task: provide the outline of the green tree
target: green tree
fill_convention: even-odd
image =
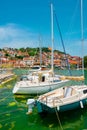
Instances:
[[[87,68],[87,56],[84,56],[84,67]]]
[[[23,59],[24,56],[19,56],[15,55],[15,58],[18,59]]]
[[[50,52],[52,50],[48,49],[50,48],[44,47],[42,49],[43,52]]]
[[[4,55],[7,57],[11,56],[7,53]]]
[[[34,56],[38,54],[38,49],[36,48],[26,48],[27,51],[30,56]]]
[[[27,50],[25,48],[21,48],[19,49],[21,52],[25,52]]]

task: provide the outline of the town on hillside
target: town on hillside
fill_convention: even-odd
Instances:
[[[51,64],[51,49],[46,47],[44,47],[41,49],[41,53],[40,54],[40,49],[38,48],[28,48],[24,49],[26,48],[15,49],[6,47],[2,49],[0,49],[0,67],[2,68],[7,67],[22,68],[30,67],[34,65],[39,65],[41,64],[46,66],[50,66]],[[72,69],[75,68],[79,68],[77,67],[81,68],[82,64],[82,58],[77,56],[72,56],[68,54],[66,54],[66,57],[64,53],[57,50],[54,50],[54,54],[53,58],[54,60],[53,62],[55,67],[59,68],[64,69],[67,67],[66,59],[67,56],[68,62],[69,64]]]

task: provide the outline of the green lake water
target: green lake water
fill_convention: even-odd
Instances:
[[[36,98],[36,96],[34,97],[29,96],[31,95],[16,95],[16,96],[12,94],[12,90],[16,81],[17,80],[14,80],[3,86],[3,88],[0,88],[0,130],[87,130],[87,107],[86,107],[83,109],[75,110],[63,113],[58,113],[58,115],[54,114],[51,114],[40,116],[37,111],[37,108],[35,107],[33,112],[31,115],[27,115],[26,113],[27,111],[27,107],[26,102],[28,98]],[[19,76],[22,74],[27,73],[27,70],[18,69],[13,71]],[[81,73],[81,71],[76,72],[76,70],[73,70],[72,73],[75,74],[80,75]],[[85,69],[85,84],[87,84],[86,77],[87,79],[87,72]],[[62,75],[63,73],[67,75],[67,72],[63,70],[62,71]],[[60,75],[61,71],[59,70],[55,71],[58,72]]]

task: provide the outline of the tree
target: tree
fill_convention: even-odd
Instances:
[[[22,52],[26,52],[25,48],[20,48],[19,50]]]
[[[23,59],[25,57],[23,56],[19,56],[15,55],[15,58],[18,59]]]
[[[87,56],[84,56],[84,67],[87,68]]]
[[[4,55],[7,57],[11,56],[7,53]]]

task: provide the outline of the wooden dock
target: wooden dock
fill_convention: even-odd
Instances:
[[[6,73],[1,73],[0,76],[0,83],[1,83],[13,77],[15,74],[11,73],[12,72],[8,72]]]

